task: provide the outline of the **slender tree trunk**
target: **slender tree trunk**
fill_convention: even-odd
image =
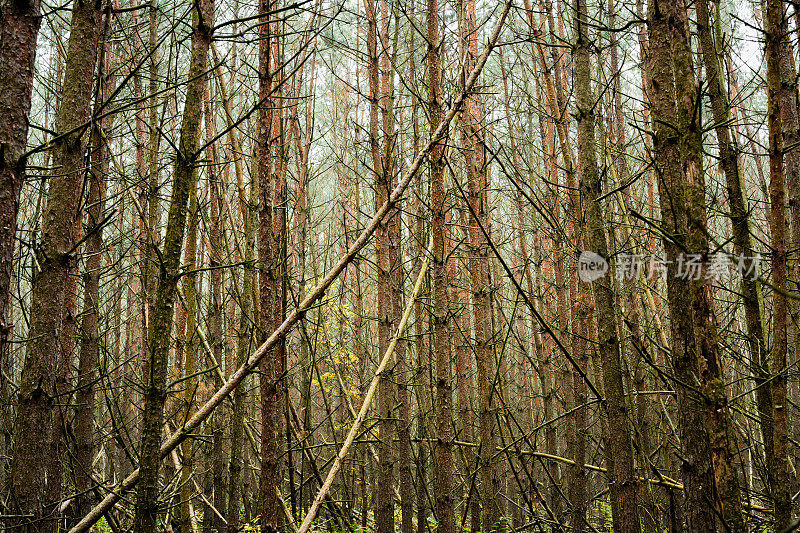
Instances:
[[[102,267],[104,206],[109,157],[105,143],[112,124],[113,116],[104,118],[94,125],[92,132],[87,209],[88,216],[84,281],[82,329],[83,337],[80,354],[78,380],[75,402],[75,474],[77,498],[74,515],[80,517],[90,511],[94,484],[92,476],[95,448],[94,433],[95,398],[97,374],[96,368],[99,364],[100,344],[98,324],[100,296],[99,285]],[[108,99],[115,84],[112,42],[104,38],[102,57],[99,69],[99,101],[94,103],[97,110]],[[109,9],[105,13],[106,37],[108,36],[111,15]]]
[[[641,293],[638,286],[639,280],[638,276],[624,281],[625,302],[623,316],[619,320],[620,332],[624,321],[630,333],[629,358],[627,363],[633,367],[633,386],[637,392],[634,405],[636,414],[632,418],[634,437],[634,451],[638,460],[637,477],[648,478],[651,471],[653,447],[653,401],[641,391],[646,391],[649,383],[646,362],[651,356],[648,352],[642,325],[643,318]],[[611,163],[613,180],[610,186],[619,191],[616,195],[620,210],[624,213],[623,220],[627,221],[620,229],[621,244],[628,249],[632,246],[636,254],[642,254],[642,246],[633,234],[633,226],[629,214],[633,201],[629,187],[619,192],[620,183],[628,183],[631,175],[628,158],[628,145],[622,100],[622,84],[619,60],[619,46],[616,34],[610,36],[610,67],[613,80],[611,99],[610,128],[614,149],[613,156],[608,150],[604,156],[607,162],[614,157]],[[654,530],[659,528],[659,511],[654,500],[654,487],[647,483],[638,483],[641,506],[640,516],[645,530]],[[609,25],[613,27],[617,22],[615,0],[609,0]]]
[[[285,75],[282,65],[284,61],[284,47],[283,30],[286,19],[277,17],[273,27],[273,60],[275,100],[276,107],[272,121],[273,130],[271,139],[275,146],[273,152],[275,157],[273,185],[273,217],[272,238],[274,254],[275,276],[273,294],[273,322],[270,330],[276,330],[286,318],[287,258],[287,166],[289,145],[287,142],[283,83]],[[276,452],[278,471],[276,490],[280,490],[282,481],[282,465],[285,460],[284,455],[283,440],[286,439],[287,452],[291,447],[291,433],[288,423],[288,400],[284,373],[287,369],[286,350],[286,336],[280,336],[275,348],[277,400],[276,432],[279,440]],[[284,514],[281,507],[283,503],[279,501],[279,526],[283,528]],[[276,2],[275,7],[281,9],[281,2]]]
[[[243,365],[246,361],[252,347],[253,333],[252,323],[253,319],[252,312],[254,273],[253,263],[254,253],[253,208],[244,183],[244,172],[242,164],[242,150],[239,134],[233,126],[233,111],[221,70],[217,70],[217,80],[227,125],[230,129],[228,135],[233,155],[235,177],[244,234],[244,249],[240,250],[237,242],[237,259],[244,262],[242,273],[242,282],[237,291],[240,309],[238,325],[236,327],[236,350],[235,369]],[[239,517],[243,499],[243,490],[242,465],[244,461],[244,424],[247,399],[247,389],[244,384],[233,392],[233,406],[230,418],[230,449],[228,469],[226,515],[228,533],[236,533],[239,528]],[[213,188],[220,198],[224,198],[224,180],[220,180]],[[214,63],[220,63],[216,49],[212,46]],[[206,128],[207,140],[211,129]],[[206,109],[206,116],[210,115],[210,110]],[[252,189],[254,180],[249,183]],[[234,277],[234,285],[238,285]],[[231,312],[231,320],[235,313]],[[217,529],[221,532],[225,529]]]
[[[609,434],[614,436],[606,442],[605,450],[609,464],[613,466],[608,473],[611,498],[616,500],[616,505],[612,505],[614,530],[618,532],[631,533],[640,531],[631,431],[628,422],[629,412],[624,392],[623,373],[616,319],[616,305],[613,290],[613,279],[609,274],[591,283],[597,312],[598,349],[600,357],[605,396],[605,412],[607,417]],[[582,0],[575,0],[574,18],[576,41],[573,51],[576,98],[577,102],[578,167],[581,178],[581,195],[585,207],[587,231],[586,236],[589,248],[602,257],[609,258],[601,203],[602,189],[601,177],[598,172],[595,139],[595,102],[591,86],[590,59],[590,45],[586,18],[588,13]]]
[[[564,336],[569,332],[569,346],[576,363],[571,373],[562,364],[564,379],[558,387],[564,390],[565,410],[577,409],[567,420],[562,434],[567,444],[565,451],[578,464],[565,472],[568,498],[572,511],[572,523],[579,532],[586,524],[587,500],[587,472],[578,466],[586,461],[588,434],[588,409],[580,407],[587,399],[587,389],[584,376],[588,375],[589,363],[595,328],[594,306],[590,287],[578,279],[577,268],[571,268],[568,274],[571,327],[565,319],[555,318]],[[566,175],[568,209],[566,213],[568,242],[578,250],[588,249],[595,250],[589,240],[589,232],[584,213],[584,208],[576,172],[570,170]],[[567,312],[566,289],[559,289],[556,317],[565,316]],[[564,253],[560,253],[554,267],[556,279],[561,279],[560,287],[564,282]],[[556,221],[560,220],[560,191],[554,187],[553,214]],[[612,487],[611,507],[612,515],[618,514],[617,501]],[[557,81],[559,88],[557,105],[561,106],[565,98],[562,94],[563,84]],[[562,236],[557,235],[553,243],[556,250],[563,246]],[[553,61],[556,81],[560,78],[558,61],[554,56]],[[606,461],[609,470],[613,471],[613,457],[607,452]],[[551,113],[564,114],[563,110],[551,107]],[[568,142],[566,134],[570,130],[566,127],[561,142]],[[553,156],[555,160],[555,139],[551,138]],[[579,153],[578,166],[586,162],[579,158],[585,157]],[[548,16],[552,18],[550,5],[548,1]],[[565,152],[562,145],[562,154],[571,153],[571,149]],[[551,166],[556,167],[558,161],[552,161]]]
[[[134,96],[138,102],[135,108],[135,135],[136,177],[137,181],[136,194],[140,209],[136,212],[137,229],[135,256],[131,261],[126,298],[127,309],[125,350],[126,356],[123,363],[123,381],[142,378],[143,374],[139,372],[146,348],[146,326],[145,321],[147,280],[146,280],[148,249],[147,213],[148,205],[148,170],[146,153],[147,135],[147,122],[145,116],[145,103],[141,71],[137,70],[133,75]],[[125,437],[131,442],[135,441],[136,418],[132,408],[138,393],[131,387],[122,387],[121,401],[122,405],[118,440],[124,443]],[[123,479],[131,472],[132,466],[128,452],[124,453],[120,473]],[[133,11],[131,18],[136,41],[141,42],[139,18],[137,11]]]
[[[214,7],[212,0],[201,0],[192,8],[193,26],[187,92],[174,171],[172,196],[170,204],[164,248],[159,255],[161,259],[155,297],[149,306],[150,328],[148,332],[149,358],[140,453],[140,480],[137,490],[134,529],[134,533],[150,533],[157,529],[161,439],[164,415],[163,411],[167,396],[167,368],[170,333],[172,329],[174,303],[179,277],[179,268],[187,215],[187,203],[191,193],[196,187],[197,149],[199,138],[202,109],[203,75],[206,70],[207,54],[212,38]]]
[[[281,280],[279,274],[280,246],[276,244],[276,227],[282,227],[281,215],[276,213],[281,185],[278,181],[280,176],[281,154],[277,153],[277,143],[280,138],[280,107],[276,108],[275,87],[275,54],[277,47],[276,23],[271,12],[276,6],[271,0],[261,0],[260,8],[261,24],[259,31],[259,97],[257,145],[258,149],[257,159],[259,183],[259,212],[258,249],[260,266],[259,277],[259,295],[260,303],[259,320],[260,338],[262,342],[281,316],[280,306],[275,305],[281,298],[278,286]],[[277,344],[262,361],[260,378],[262,431],[261,446],[261,465],[259,499],[262,529],[269,533],[280,531],[283,524],[283,515],[278,495],[282,477],[283,423],[281,385],[280,381],[283,365],[282,349]]]
[[[707,0],[698,0],[696,6],[701,48],[708,81],[710,97],[722,169],[725,177],[735,252],[739,257],[755,257],[755,250],[752,239],[747,199],[744,195],[743,177],[740,170],[740,150],[735,136],[731,135],[729,123],[731,113],[723,76],[724,70],[712,35],[720,37],[719,20],[716,21],[712,32]],[[774,457],[771,390],[772,382],[768,380],[768,350],[765,339],[764,308],[761,284],[749,275],[741,278],[741,296],[744,309],[748,348],[750,352],[750,371],[755,383],[756,402],[766,457]],[[767,472],[768,479],[774,472],[768,467]]]
[[[410,397],[408,387],[411,366],[407,360],[409,353],[405,342],[398,342],[395,352],[397,364],[397,418],[396,429],[398,445],[397,458],[397,477],[399,486],[401,510],[401,533],[413,533],[413,506],[414,502],[413,481],[411,473],[410,409]],[[392,268],[393,310],[395,324],[399,324],[404,308],[403,303],[404,281],[405,277],[401,245],[402,221],[402,212],[398,206],[391,230],[392,260]],[[396,174],[392,181],[394,187],[396,179]]]
[[[240,300],[240,312],[237,336],[237,368],[245,363],[252,347],[252,300],[254,277],[254,269],[252,263],[254,259],[254,230],[253,226],[254,214],[249,199],[245,196],[242,186],[240,200],[244,225],[245,245],[244,254],[245,264],[243,270]],[[228,533],[238,533],[240,508],[243,498],[242,487],[243,439],[243,429],[247,399],[246,394],[247,389],[245,385],[241,385],[234,391],[231,424],[231,436],[230,459],[228,478],[228,494],[227,511]]]
[[[784,7],[782,0],[766,0],[764,27],[766,35],[765,51],[767,66],[768,128],[769,133],[770,199],[771,212],[770,217],[772,269],[773,297],[772,394],[773,420],[773,455],[767,457],[768,470],[771,471],[772,491],[775,513],[775,530],[779,531],[788,526],[792,516],[788,453],[788,414],[786,376],[788,335],[787,268],[787,236],[786,183],[784,173],[784,149],[783,106],[787,104],[782,98],[781,58],[783,51],[785,35]]]
[[[468,259],[464,258],[458,261],[453,261],[448,265],[449,285],[449,294],[451,309],[450,337],[455,345],[456,393],[460,426],[459,438],[463,441],[474,442],[474,411],[473,399],[475,390],[473,380],[471,360],[471,325],[469,309],[469,293],[466,288],[470,281],[461,279],[459,272],[465,270],[463,267]],[[469,509],[464,511],[470,514],[470,531],[477,532],[481,530],[481,503],[478,496],[478,490],[471,474],[477,463],[475,449],[470,446],[460,448],[463,457],[465,486],[464,494],[465,500],[469,502]],[[462,225],[464,239],[468,238],[463,215],[460,220],[448,224],[452,227],[456,224]],[[448,245],[451,249],[459,239],[450,232]]]
[[[543,340],[540,335],[534,339],[539,341],[541,348],[537,350],[539,357],[540,379],[542,394],[542,414],[545,421],[553,420],[556,412],[556,397],[555,374],[552,358],[552,339],[548,338]],[[545,148],[544,163],[546,180],[550,183],[558,183],[557,157],[555,141],[555,125],[552,121],[543,119],[540,114],[540,124],[542,143]],[[557,488],[559,477],[558,463],[550,462],[546,467],[548,471],[549,488],[546,494],[547,504],[552,510],[557,511],[561,501]],[[557,429],[554,424],[548,424],[544,431],[545,452],[552,455],[558,455],[557,436]],[[558,310],[565,311],[566,304],[561,293],[566,292],[563,288],[563,275],[559,274],[563,266],[563,261],[558,257],[553,269],[556,270],[557,298]],[[546,250],[534,259],[537,268],[536,287],[536,298],[540,299],[542,292],[543,258],[550,255]],[[560,212],[559,205],[559,190],[555,187],[550,193],[551,198],[548,203],[553,209],[553,217],[558,221]],[[580,335],[574,345],[573,353],[580,353],[586,347]],[[548,247],[552,244],[554,248],[558,248],[561,242],[559,232],[555,232],[556,242],[545,241],[541,243]],[[561,331],[565,330],[560,319],[556,317],[554,321]],[[532,327],[538,330],[538,325],[532,321]],[[580,326],[585,320],[580,320],[577,325]],[[553,318],[547,314],[546,320]],[[559,317],[563,314],[559,312]]]
[[[784,146],[785,181],[787,190],[787,211],[790,231],[787,237],[787,286],[791,292],[796,292],[800,283],[800,257],[798,253],[800,242],[800,150],[800,94],[798,90],[797,70],[794,57],[794,47],[790,38],[782,38],[780,73],[781,78],[783,147]],[[793,299],[788,299],[787,368],[793,368],[800,360],[800,303]],[[788,406],[787,421],[789,442],[800,434],[800,426],[796,404],[800,387],[800,379],[787,377],[787,390]],[[796,463],[800,450],[796,445],[790,447],[789,465]],[[784,15],[782,21],[781,34],[787,37],[790,35],[788,16]],[[797,489],[797,479],[790,480],[789,492],[794,493]],[[783,2],[783,8],[785,14],[789,3],[795,6],[796,2]],[[795,10],[795,26],[799,15]],[[791,477],[798,477],[792,472]]]
[[[207,167],[210,192],[209,235],[209,257],[211,300],[209,311],[209,343],[217,364],[222,364],[223,356],[223,332],[222,328],[223,316],[221,255],[223,248],[220,213],[223,206],[221,195],[222,183],[219,177],[217,168],[218,160],[216,148],[212,142],[214,135],[213,115],[211,110],[210,79],[206,84],[204,103],[205,139],[208,145],[206,149],[210,163]],[[220,514],[214,513],[213,524],[217,532],[221,533],[226,529],[220,515],[225,515],[226,492],[224,469],[224,460],[222,453],[225,425],[226,412],[218,410],[212,417],[212,461],[214,506]],[[222,387],[221,374],[215,373],[214,388]]]
[[[378,28],[377,11],[374,0],[365,0],[367,23],[367,46],[369,89],[369,143],[372,160],[372,169],[375,181],[374,196],[376,209],[385,203],[388,196],[389,181],[387,171],[392,166],[386,155],[391,153],[391,148],[387,149],[386,154],[381,153],[379,140],[380,130],[379,120],[380,104],[386,105],[388,101],[388,74],[383,77],[386,86],[381,93],[378,48]],[[375,526],[378,533],[392,533],[394,529],[393,494],[393,457],[392,442],[394,435],[394,424],[390,417],[394,394],[392,364],[380,377],[378,392],[378,411],[380,440],[378,451],[377,489],[375,495]],[[389,249],[389,220],[380,224],[376,230],[377,302],[378,330],[378,353],[384,353],[388,345],[392,327],[391,272]],[[388,19],[381,35],[381,44],[385,47],[388,43]],[[382,15],[388,18],[387,7]],[[384,138],[385,146],[389,146],[389,140]]]
[[[142,221],[142,228],[146,234],[147,239],[141,264],[144,295],[141,311],[142,339],[140,343],[141,353],[142,382],[144,387],[148,386],[151,359],[150,350],[150,342],[153,316],[149,312],[154,305],[157,294],[158,272],[158,259],[156,251],[161,244],[160,217],[160,175],[159,154],[161,137],[159,133],[158,100],[157,93],[159,86],[159,66],[160,60],[158,46],[158,15],[159,9],[157,0],[152,1],[149,11],[149,50],[150,58],[148,71],[149,115],[148,119],[149,139],[146,203],[146,219]],[[141,398],[142,402],[146,402],[146,398]]]
[[[495,451],[495,408],[494,387],[495,367],[492,348],[489,343],[492,335],[488,248],[484,234],[480,227],[487,229],[489,220],[486,163],[483,127],[483,104],[479,93],[474,93],[467,97],[462,114],[462,135],[465,152],[469,196],[468,200],[471,205],[469,227],[470,258],[469,263],[472,291],[473,320],[475,353],[478,378],[478,408],[480,439],[479,457],[480,471],[480,493],[483,517],[482,531],[489,533],[500,528],[503,504],[500,489],[499,465]],[[476,13],[474,0],[467,0],[461,6],[459,17],[459,27],[463,67],[462,72],[470,72],[478,58]]]
[[[426,419],[431,413],[430,390],[431,386],[430,373],[431,366],[430,355],[429,314],[424,302],[429,298],[429,289],[423,288],[425,295],[421,295],[414,303],[414,324],[416,363],[416,368],[414,372],[413,391],[416,402],[417,436],[419,440],[416,458],[416,489],[417,529],[418,533],[428,533],[428,514],[429,510],[427,460],[428,451],[424,440],[430,432]],[[423,253],[425,239],[425,222],[428,217],[423,202],[427,193],[425,189],[426,181],[424,175],[419,177],[416,183],[416,192],[414,206],[415,221],[413,232],[415,245],[413,252],[419,256]],[[420,142],[419,112],[420,102],[416,91],[411,91],[411,104],[412,152],[418,154]],[[409,76],[411,84],[415,87],[418,82],[416,56],[416,32],[411,32],[409,43]],[[410,20],[417,22],[417,9],[415,0],[410,0]],[[413,277],[417,279],[421,267],[421,262],[414,262]]]
[[[394,494],[394,478],[398,478],[401,514],[401,533],[413,533],[413,482],[411,476],[410,412],[409,405],[407,348],[405,340],[400,338],[395,349],[395,372],[392,381],[395,385],[396,398],[390,402],[397,410],[396,414],[388,413],[394,425],[392,429],[398,442],[396,453],[392,445],[389,458],[391,466],[385,469],[392,472],[388,485],[390,494]],[[395,73],[400,25],[400,16],[395,17],[393,43],[389,44],[390,19],[396,14],[387,0],[381,0],[382,21],[381,38],[381,108],[383,120],[384,162],[382,169],[386,186],[386,195],[397,185],[398,175],[397,155],[399,150],[394,108],[395,96]],[[402,214],[402,204],[398,203],[390,215],[387,224],[389,274],[391,288],[390,333],[394,334],[403,312],[403,299],[405,275],[403,265],[402,236],[403,219]]]
[[[187,273],[183,278],[182,285],[184,296],[185,312],[178,312],[186,318],[180,319],[176,337],[183,337],[183,385],[182,421],[187,420],[194,414],[199,397],[197,352],[198,344],[196,335],[198,307],[197,271],[198,205],[196,185],[190,193],[186,243],[184,262]],[[200,477],[199,472],[195,474],[195,460],[201,445],[192,440],[188,440],[182,446],[181,495],[181,531],[193,532],[197,530],[196,517],[189,515],[197,507],[191,504],[196,492],[195,484]],[[184,322],[182,328],[180,322]]]
[[[435,451],[436,467],[435,490],[435,504],[439,533],[454,533],[452,481],[453,469],[452,399],[451,363],[448,320],[449,305],[447,290],[446,259],[448,252],[445,246],[445,229],[444,144],[438,143],[433,146],[430,158],[431,180],[433,279],[433,311],[432,315],[433,341],[436,364],[436,414],[437,438]],[[437,0],[427,0],[428,100],[428,111],[431,134],[438,129],[442,121],[442,91],[441,87],[442,69],[441,64],[442,46],[440,34],[440,22]]]

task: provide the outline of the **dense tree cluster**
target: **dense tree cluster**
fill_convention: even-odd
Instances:
[[[366,531],[392,533],[536,531],[695,532],[791,531],[800,527],[793,510],[800,486],[800,99],[796,61],[800,52],[800,4],[786,0],[507,0],[497,3],[468,0],[257,0],[67,0],[0,0],[0,527],[14,533],[109,531],[143,533]]]

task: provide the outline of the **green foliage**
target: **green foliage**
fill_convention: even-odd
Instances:
[[[243,533],[261,533],[261,527],[259,523],[260,518],[260,514],[259,516],[254,517],[252,521],[243,525],[242,528]]]
[[[97,523],[93,525],[91,529],[91,533],[112,533],[112,531],[105,518],[106,517],[101,517]]]
[[[312,382],[312,388],[314,392],[324,390],[327,396],[339,395],[342,388],[355,406],[359,403],[361,377],[360,361],[358,356],[353,350],[355,344],[355,321],[356,315],[348,304],[343,307],[332,301],[331,305],[325,306],[322,311],[320,330],[320,344],[326,346],[328,354],[327,370],[320,372],[319,377],[315,376]],[[341,388],[336,373],[337,369],[343,383]]]
[[[351,533],[369,533],[369,528],[365,527],[363,527],[359,524],[352,524],[351,523],[350,528]]]

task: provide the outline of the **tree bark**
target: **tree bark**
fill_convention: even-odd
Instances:
[[[240,312],[237,336],[237,368],[242,366],[246,362],[252,346],[252,299],[254,279],[254,269],[252,264],[254,259],[254,230],[253,225],[254,213],[248,198],[243,196],[240,201],[244,223],[245,246],[244,253],[245,264],[243,269],[240,299]],[[231,421],[231,436],[230,459],[228,476],[227,533],[238,533],[240,508],[243,497],[241,485],[243,454],[243,428],[247,399],[245,386],[240,386],[234,391]]]
[[[217,169],[218,160],[216,146],[212,143],[214,135],[213,116],[211,109],[210,80],[206,84],[204,103],[205,137],[207,145],[206,151],[211,164],[207,166],[210,193],[209,234],[209,256],[211,303],[209,310],[209,343],[217,364],[221,364],[223,359],[223,331],[222,327],[223,317],[221,254],[223,249],[221,220],[220,215],[223,205],[221,195],[222,184]],[[225,526],[220,515],[226,515],[226,489],[224,471],[224,460],[222,453],[226,413],[217,411],[212,417],[212,461],[214,506],[219,513],[214,513],[213,526],[218,533],[225,531]],[[218,388],[223,384],[219,374],[215,372],[214,388]]]
[[[387,72],[382,77],[379,65],[378,41],[380,40],[383,50],[383,69],[387,67],[388,18],[379,38],[377,9],[374,0],[364,0],[367,20],[367,49],[369,88],[369,143],[374,181],[374,198],[376,211],[387,200],[389,191],[389,170],[391,166],[391,148],[389,139],[384,137],[385,152],[381,154],[380,137],[380,107],[384,105],[385,123],[388,119],[386,105],[389,99],[388,89],[389,83]],[[394,436],[394,425],[391,415],[394,392],[393,364],[381,373],[378,391],[378,409],[380,442],[378,448],[377,490],[375,494],[375,525],[377,533],[392,533],[394,529],[393,490],[393,472],[394,464],[392,444]],[[392,331],[394,310],[392,306],[390,240],[389,227],[392,223],[388,220],[377,227],[375,239],[376,243],[378,346],[378,353],[385,353]],[[388,17],[386,2],[382,0],[383,17]],[[388,133],[384,122],[384,133]]]
[[[453,468],[452,399],[451,363],[448,318],[449,308],[446,267],[447,250],[445,244],[445,232],[444,143],[436,142],[432,148],[430,156],[433,264],[433,311],[431,319],[433,330],[433,344],[435,356],[436,392],[436,414],[437,436],[435,452],[436,469],[435,480],[435,505],[439,533],[454,533],[452,482]],[[440,21],[437,0],[427,0],[428,102],[428,111],[431,135],[437,131],[442,122],[441,53]]]
[[[104,203],[109,160],[106,143],[113,120],[113,115],[95,123],[92,130],[87,208],[88,220],[86,232],[86,261],[84,280],[82,330],[83,338],[80,352],[78,382],[75,400],[75,488],[77,495],[74,515],[80,517],[90,510],[95,482],[92,477],[95,450],[94,431],[95,397],[97,375],[96,368],[99,364],[100,344],[98,324],[100,296],[100,276],[102,268]],[[105,38],[101,44],[104,48],[98,70],[100,90],[95,93],[100,99],[94,103],[98,111],[114,90],[115,82],[112,44],[108,39],[111,14],[109,8],[105,15]]]
[[[731,134],[729,123],[731,114],[723,76],[724,70],[719,57],[718,46],[712,36],[720,37],[719,20],[715,22],[714,29],[711,25],[707,0],[698,0],[696,6],[701,49],[708,82],[710,98],[722,169],[724,174],[728,198],[735,253],[743,257],[754,257],[756,254],[751,235],[750,210],[744,192],[744,179],[740,169],[740,150],[735,136]],[[769,381],[768,352],[765,336],[763,295],[760,282],[745,275],[741,280],[741,296],[744,309],[748,348],[750,352],[750,371],[754,381],[757,408],[766,457],[774,457],[771,388],[773,382]],[[772,469],[767,469],[768,479],[774,473]]]
[[[259,274],[259,339],[263,341],[265,335],[279,323],[282,312],[280,303],[280,232],[276,244],[276,228],[282,227],[282,212],[278,214],[281,183],[279,183],[281,162],[277,144],[281,139],[281,113],[275,97],[276,79],[277,24],[271,11],[277,6],[272,0],[261,0],[259,8],[261,20],[259,31],[259,103],[257,125],[257,157],[259,188],[259,210],[258,251],[260,267]],[[283,424],[282,384],[280,380],[283,370],[282,341],[279,341],[262,361],[260,378],[262,431],[261,446],[261,470],[259,484],[259,504],[262,528],[267,533],[277,532],[282,528],[284,519],[278,494],[282,478]]]
[[[488,245],[479,225],[488,228],[488,188],[484,139],[483,102],[478,92],[469,94],[461,115],[462,140],[466,162],[466,173],[468,184],[468,200],[472,206],[469,219],[469,272],[471,277],[474,344],[478,381],[478,417],[480,437],[479,459],[480,471],[480,496],[482,507],[482,531],[489,533],[499,529],[503,511],[499,471],[495,450],[495,363],[491,346],[492,326],[490,303],[491,291],[489,272]],[[475,4],[474,0],[467,0],[461,3],[459,16],[460,48],[464,66],[461,72],[470,72],[477,59],[477,28]]]
[[[18,413],[14,431],[15,451],[11,467],[14,514],[31,516],[16,523],[20,531],[46,531],[56,526],[51,514],[58,511],[48,506],[57,505],[58,501],[45,501],[48,496],[60,499],[60,457],[40,458],[42,444],[60,440],[62,428],[57,424],[64,380],[58,377],[64,373],[62,337],[70,345],[63,330],[74,296],[74,270],[77,264],[76,250],[80,228],[80,198],[84,182],[86,136],[101,21],[102,1],[88,0],[74,4],[64,78],[57,120],[57,136],[53,141],[53,170],[47,195],[47,206],[42,225],[42,235],[38,261],[41,268],[34,278],[29,339],[18,399]]]
[[[743,521],[737,481],[732,469],[734,445],[715,324],[713,320],[710,280],[705,275],[678,277],[679,271],[669,272],[667,282],[673,340],[672,359],[679,410],[678,422],[683,452],[681,468],[684,480],[686,516],[689,528],[694,531],[713,531],[715,527],[714,512],[708,502],[713,502],[717,512],[732,530],[740,530]],[[650,37],[650,96],[653,108],[655,166],[658,177],[665,251],[668,259],[676,265],[689,254],[698,254],[705,272],[709,261],[708,227],[705,209],[705,186],[701,154],[701,124],[688,35],[687,13],[683,2],[675,0],[649,5]]]
[[[781,58],[783,53],[785,34],[784,8],[782,0],[766,0],[764,28],[766,34],[765,51],[767,66],[767,85],[770,185],[769,190],[771,211],[770,215],[773,295],[772,396],[773,434],[773,455],[767,457],[768,468],[771,473],[772,491],[775,513],[775,530],[779,531],[788,526],[792,516],[792,504],[789,482],[787,379],[786,375],[788,335],[787,268],[787,236],[786,183],[784,171],[784,147],[783,108],[787,103],[782,98]]]
[[[200,0],[192,8],[193,28],[191,40],[191,55],[186,97],[175,164],[173,183],[164,247],[161,251],[155,297],[149,304],[150,328],[148,332],[149,358],[142,431],[139,469],[141,480],[137,488],[134,528],[134,533],[150,533],[157,529],[159,487],[158,483],[161,459],[160,449],[164,415],[163,411],[167,396],[167,368],[170,334],[172,327],[174,303],[179,277],[180,256],[184,243],[188,201],[192,190],[196,187],[198,148],[202,107],[203,75],[206,71],[207,53],[211,43],[214,20],[214,5],[212,0]]]
[[[0,425],[0,486],[10,487],[9,460],[13,429],[13,393],[7,377],[13,374],[9,340],[12,328],[10,321],[11,286],[14,264],[15,242],[20,195],[26,172],[26,152],[37,38],[41,21],[39,0],[16,1],[4,0],[0,5],[0,72],[4,73],[0,80],[0,152],[0,278],[0,409],[5,415]]]
[[[186,245],[184,256],[184,264],[187,272],[182,281],[185,311],[179,313],[177,337],[183,336],[183,384],[182,420],[187,420],[195,413],[199,392],[197,370],[197,351],[198,345],[196,333],[198,307],[197,270],[198,206],[196,183],[190,192]],[[188,532],[197,530],[196,517],[189,515],[196,508],[192,503],[196,493],[195,484],[199,475],[194,474],[196,457],[201,446],[192,439],[182,444],[181,495],[181,530]]]
[[[592,290],[597,311],[598,351],[600,356],[605,396],[604,409],[607,417],[609,434],[613,436],[606,444],[605,449],[610,467],[608,473],[611,498],[616,500],[616,505],[612,505],[614,530],[621,533],[631,533],[640,531],[631,429],[628,424],[629,413],[625,396],[616,317],[616,304],[613,291],[613,278],[609,275],[592,282]],[[585,208],[587,229],[586,238],[590,250],[607,259],[609,255],[601,204],[602,188],[601,178],[598,172],[595,139],[595,124],[594,99],[591,86],[590,59],[590,43],[587,28],[587,10],[582,0],[575,0],[574,19],[576,41],[573,52],[577,115],[578,149],[578,170],[581,177],[580,191]]]

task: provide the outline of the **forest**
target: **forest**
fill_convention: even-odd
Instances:
[[[787,0],[0,0],[0,530],[12,533],[569,533],[792,532],[800,528],[800,229],[800,1]]]

